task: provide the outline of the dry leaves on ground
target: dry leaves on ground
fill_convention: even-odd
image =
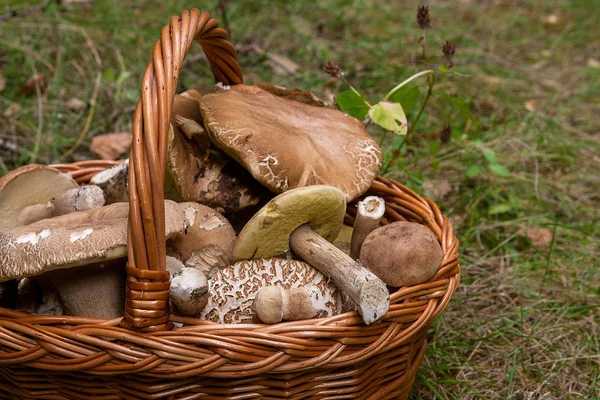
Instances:
[[[87,104],[83,101],[77,98],[73,97],[66,102],[66,105],[69,110],[77,112],[82,110],[86,108]]]
[[[37,88],[39,87],[40,92],[43,93],[45,92],[48,86],[48,82],[49,82],[48,78],[45,74],[41,73],[36,73],[29,78],[25,83],[25,84],[21,86],[21,93],[24,95],[31,95],[37,93]]]
[[[532,99],[525,102],[524,105],[525,109],[531,112],[535,112],[537,109],[537,101]]]
[[[425,180],[423,183],[423,189],[425,196],[432,199],[437,201],[442,199],[449,194],[452,190],[448,180],[444,178],[445,179],[433,180]]]
[[[552,232],[549,229],[537,227],[527,229],[526,234],[527,236],[535,247],[543,247],[547,246],[552,242],[553,236]]]
[[[5,89],[6,85],[6,79],[2,73],[0,73],[0,93]]]
[[[108,160],[116,160],[123,154],[129,150],[132,139],[132,134],[128,132],[117,132],[119,133],[114,133],[99,135],[92,138],[92,142],[90,146],[90,150],[98,155],[101,159]]]

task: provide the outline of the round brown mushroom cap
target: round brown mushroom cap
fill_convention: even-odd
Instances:
[[[393,287],[410,286],[422,283],[433,277],[438,270],[443,259],[442,249],[436,236],[426,227],[417,223],[399,221],[386,225],[375,230],[368,235],[363,244],[360,253],[360,259],[364,266],[368,268],[388,285]]]
[[[215,144],[246,168],[254,178],[276,194],[295,188],[313,185],[330,185],[338,187],[344,192],[348,202],[367,191],[380,169],[382,156],[379,146],[367,132],[361,122],[337,110],[313,106],[276,96],[255,86],[237,85],[228,90],[205,95],[201,102],[201,110],[208,133]]]
[[[127,256],[127,231],[129,203],[116,203],[103,207],[86,211],[76,212],[53,218],[42,220],[26,226],[17,227],[0,233],[0,282],[16,278],[38,275],[51,270],[74,267]],[[183,211],[176,203],[168,200],[165,203],[165,233],[167,238],[185,230]]]
[[[335,239],[342,225],[346,209],[344,194],[341,190],[333,186],[317,185],[290,190],[275,197],[255,214],[238,235],[233,247],[233,261],[255,258],[281,257],[289,252],[289,237],[294,230],[302,225],[307,224],[319,235],[331,242]]]
[[[80,187],[72,178],[70,174],[61,172],[53,168],[44,165],[32,164],[11,171],[5,175],[0,180],[0,231],[13,228],[24,224],[19,221],[19,215],[22,210],[29,206],[42,204],[44,205],[59,195],[71,189]]]
[[[203,319],[221,323],[261,323],[255,314],[253,302],[260,289],[272,285],[287,289],[313,285],[321,291],[319,306],[321,310],[317,318],[340,314],[342,307],[341,291],[334,285],[330,279],[306,263],[296,260],[274,258],[266,259],[243,260],[218,272],[211,278],[208,302],[200,316]]]
[[[199,269],[208,276],[212,268],[222,268],[231,264],[232,252],[236,234],[228,220],[215,210],[207,206],[193,202],[179,203],[185,219],[186,229],[184,233],[176,235],[168,241],[167,245],[175,252],[184,263],[194,256],[194,267]]]
[[[217,209],[222,212],[232,213],[259,203],[261,186],[251,178],[246,170],[211,143],[207,133],[203,131],[198,99],[198,92],[185,95],[175,95],[168,142],[167,172],[165,186],[165,197],[177,201],[195,201]],[[202,132],[193,129],[194,124]],[[187,137],[193,133],[193,137]]]

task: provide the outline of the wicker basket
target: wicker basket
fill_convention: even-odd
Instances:
[[[387,201],[384,222],[407,220],[424,224],[439,238],[444,254],[443,266],[429,282],[411,287],[404,287],[391,295],[391,308],[380,323],[365,326],[356,312],[327,318],[267,325],[222,325],[197,319],[170,316],[167,307],[169,275],[165,268],[163,189],[168,122],[181,64],[194,39],[200,43],[209,61],[216,80],[227,84],[241,84],[242,78],[235,51],[225,31],[207,14],[194,9],[170,20],[154,47],[153,61],[146,70],[134,119],[129,181],[130,204],[127,297],[124,319],[104,320],[76,317],[30,315],[0,308],[0,397],[32,399],[158,399],[281,399],[406,399],[425,350],[427,329],[446,307],[459,282],[458,243],[449,221],[432,201],[421,197],[398,182],[379,177],[367,193],[381,196]],[[113,163],[100,160],[54,166],[70,173],[82,184]],[[347,222],[351,222],[356,206],[348,206]],[[173,328],[173,322],[183,323],[185,327]]]

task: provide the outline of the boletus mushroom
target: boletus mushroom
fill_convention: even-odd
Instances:
[[[0,268],[0,282],[16,278],[36,276],[42,285],[48,283],[55,286],[64,304],[65,312],[69,315],[103,318],[115,318],[121,316],[124,308],[125,270],[125,262],[124,258],[127,254],[127,229],[129,205],[125,203],[117,203],[92,210],[72,213],[39,221],[32,224],[0,232],[0,254],[4,255]],[[185,229],[183,213],[180,207],[172,201],[165,201],[165,232],[167,239]]]
[[[171,254],[180,259],[186,266],[196,268],[209,277],[218,269],[228,266],[231,262],[233,245],[236,235],[234,230],[225,217],[212,208],[193,202],[187,202],[178,204],[183,210],[186,226],[185,232],[174,236],[167,243],[171,250]]]
[[[312,266],[333,280],[335,284],[353,300],[365,324],[371,324],[382,318],[389,308],[390,298],[386,285],[374,274],[332,244],[341,228],[346,209],[345,194],[337,187],[317,185],[290,190],[279,195],[266,204],[245,226],[239,234],[234,245],[233,254],[234,261],[253,258],[281,257],[290,250]]]
[[[433,277],[438,270],[443,259],[442,249],[436,236],[426,227],[417,223],[398,221],[379,228],[370,233],[365,240],[360,251],[360,259],[363,264],[377,275],[388,285],[394,287],[409,286],[422,283]]]
[[[303,261],[275,258],[261,259],[244,260],[217,272],[210,280],[210,287],[207,304],[199,317],[203,319],[221,323],[255,323],[260,322],[254,307],[254,300],[259,291],[268,286],[275,286],[285,289],[291,289],[307,286],[314,287],[319,300],[315,305],[318,309],[314,317],[324,317],[339,314],[343,309],[343,297],[341,292],[330,279]]]
[[[381,166],[381,151],[375,140],[369,135],[360,121],[337,110],[307,104],[274,95],[256,86],[236,85],[227,90],[206,94],[200,101],[202,115],[206,129],[213,143],[246,168],[256,180],[275,193],[279,193],[292,189],[312,185],[329,185],[341,188],[347,202],[359,196],[369,188]]]
[[[172,129],[169,133],[168,144],[167,169],[165,188],[165,197],[176,201],[199,202],[225,213],[234,213],[258,203],[260,199],[260,185],[253,180],[245,170],[223,152],[212,144],[207,134],[204,130],[199,108],[198,93],[175,95],[172,111],[171,125]]]

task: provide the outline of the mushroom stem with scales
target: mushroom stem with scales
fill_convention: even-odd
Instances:
[[[370,233],[378,227],[381,219],[385,212],[385,203],[382,198],[375,196],[367,196],[364,200],[359,202],[357,206],[357,212],[353,228],[350,249],[350,257],[355,260],[359,258],[360,250],[365,239]]]
[[[354,301],[366,325],[373,323],[382,318],[389,308],[390,297],[385,283],[370,271],[331,244],[342,225],[346,207],[345,194],[335,186],[315,185],[287,191],[271,200],[249,221],[239,234],[234,247],[234,261],[243,259],[275,257],[285,253],[290,249],[309,264],[327,276]]]

